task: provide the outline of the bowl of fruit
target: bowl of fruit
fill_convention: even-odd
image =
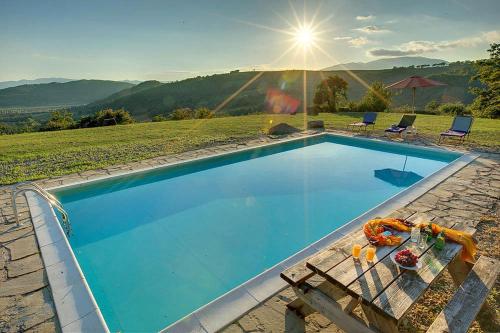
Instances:
[[[422,265],[417,256],[409,249],[403,249],[405,250],[395,251],[390,254],[390,257],[393,262],[400,267],[404,269],[411,270],[417,270],[422,267]]]

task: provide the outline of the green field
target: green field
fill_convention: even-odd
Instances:
[[[87,170],[164,155],[182,152],[219,143],[235,142],[257,137],[272,124],[286,122],[299,128],[304,128],[304,117],[300,114],[295,116],[283,115],[260,115],[218,118],[207,120],[170,121],[157,123],[140,123],[129,125],[70,130],[54,132],[39,132],[0,136],[0,184],[7,184],[25,180],[31,180],[52,177]],[[469,146],[490,148],[500,150],[500,120],[484,119],[476,119],[470,139]],[[420,135],[437,141],[438,133],[450,127],[452,117],[445,116],[418,115],[415,123]],[[310,119],[323,119],[327,128],[334,129],[345,129],[346,124],[359,119],[360,114],[321,114]],[[399,121],[401,115],[385,113],[379,114],[375,132],[382,133],[384,128]]]

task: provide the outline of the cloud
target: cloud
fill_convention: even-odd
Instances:
[[[392,19],[387,21],[386,20],[385,24],[394,24],[399,22],[399,20],[397,19]]]
[[[353,38],[348,41],[349,44],[354,47],[360,47],[367,44],[371,43],[371,41],[364,37],[360,37],[356,38]]]
[[[415,53],[412,51],[405,51],[393,49],[373,49],[369,51],[368,50],[368,54],[372,56],[378,57],[387,56],[392,57],[399,56],[403,56],[419,54],[420,53]]]
[[[368,51],[368,54],[376,57],[385,56],[397,56],[416,55],[426,53],[436,52],[448,49],[461,48],[474,47],[482,43],[491,43],[500,40],[500,31],[490,31],[482,33],[478,36],[467,37],[450,41],[441,41],[437,42],[433,41],[412,41],[405,43],[394,49],[375,49]]]
[[[367,26],[360,28],[358,28],[354,29],[354,30],[369,34],[376,33],[383,33],[390,32],[389,30],[385,29],[379,27],[374,25],[369,25],[371,26]]]
[[[356,16],[356,20],[361,21],[365,21],[372,20],[376,17],[372,15],[368,15],[366,16]]]
[[[500,31],[491,31],[483,33],[483,38],[489,43],[496,43],[500,42]]]
[[[364,37],[358,37],[344,36],[340,36],[338,37],[334,37],[333,40],[340,41],[347,41],[348,45],[349,43],[351,47],[360,47],[368,44],[372,44],[375,42]]]
[[[349,40],[353,39],[353,37],[347,36],[338,36],[340,37],[335,37],[332,39],[337,40]]]

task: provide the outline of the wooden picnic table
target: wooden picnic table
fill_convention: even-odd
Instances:
[[[424,266],[416,271],[404,270],[395,265],[390,258],[391,253],[410,246],[410,234],[402,232],[398,234],[402,239],[401,245],[377,247],[374,260],[370,264],[366,261],[364,253],[369,244],[361,228],[355,232],[333,243],[324,250],[285,270],[281,275],[293,288],[298,298],[287,306],[302,319],[313,312],[319,312],[329,319],[346,332],[398,332],[398,325],[407,312],[412,308],[427,289],[440,275],[445,269],[449,271],[457,287],[462,283],[472,266],[459,259],[462,246],[448,241],[442,250],[436,249],[433,241],[427,243],[423,250],[414,245],[412,249]],[[353,243],[362,244],[360,259],[356,260],[350,255]],[[462,229],[455,223],[436,222],[443,226]],[[359,304],[365,317],[356,315],[352,312]],[[463,228],[472,235],[476,230],[472,228]],[[419,216],[413,215],[408,220],[415,220]]]

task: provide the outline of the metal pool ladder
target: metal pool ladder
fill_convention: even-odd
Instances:
[[[18,214],[16,199],[19,194],[23,194],[29,191],[35,192],[47,201],[52,207],[57,209],[61,214],[63,223],[62,224],[64,231],[69,237],[72,231],[69,216],[58,199],[38,185],[33,182],[22,182],[17,184],[13,185],[12,190],[12,205],[14,212],[15,219],[18,227],[21,226]]]

